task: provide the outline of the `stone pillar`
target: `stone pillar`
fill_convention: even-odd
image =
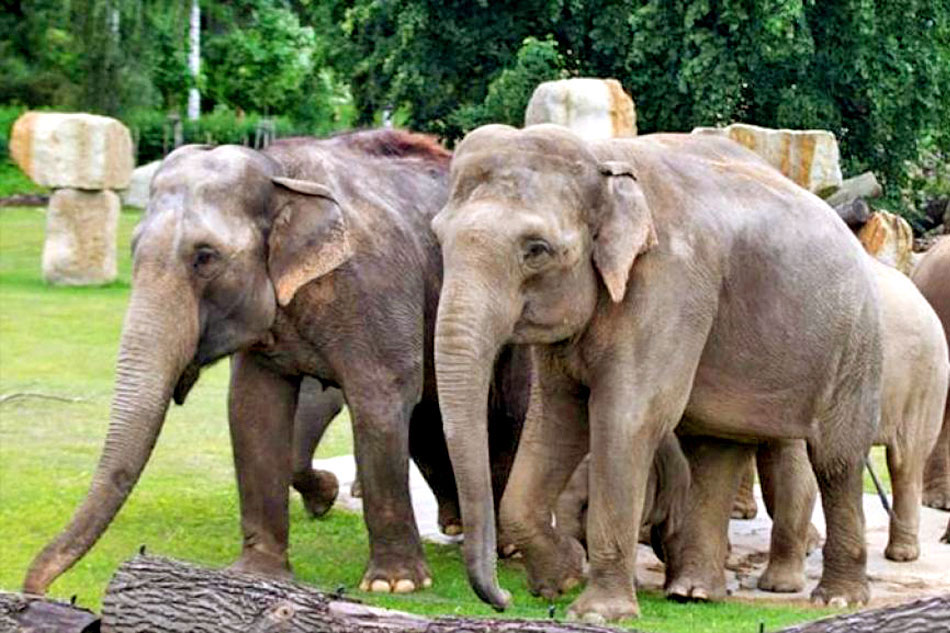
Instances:
[[[525,126],[546,123],[554,123],[568,128],[583,138],[591,140],[623,136],[633,136],[637,135],[635,107],[632,99],[616,79],[574,78],[540,83],[534,92],[525,111]]]
[[[55,189],[48,208],[46,241],[42,258],[44,279],[49,283],[71,285],[104,284],[116,279],[116,236],[120,205],[119,197],[113,190],[127,188],[132,173],[133,161],[131,134],[122,123],[112,118],[86,114],[28,112],[15,121],[11,132],[10,155],[23,171],[37,183]]]

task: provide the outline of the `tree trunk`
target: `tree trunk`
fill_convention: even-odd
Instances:
[[[190,15],[189,32],[189,42],[188,65],[190,75],[193,83],[189,90],[187,109],[187,116],[190,121],[198,120],[200,113],[200,93],[197,86],[200,73],[200,9],[199,0],[192,0]]]
[[[928,633],[946,632],[950,623],[950,594],[904,603],[898,606],[865,610],[845,615],[827,618],[784,629],[779,633]]]
[[[518,631],[533,633],[608,633],[611,629],[546,620],[537,621],[448,618],[430,619],[406,613],[366,606],[351,600],[324,594],[298,584],[203,568],[159,557],[138,556],[120,566],[109,585],[103,604],[102,631],[112,633],[177,632],[256,633],[291,632],[310,633],[360,631],[366,632],[449,633],[503,633]]]
[[[12,593],[0,592],[0,633],[96,633],[100,632],[98,616],[90,611],[64,603],[56,602],[38,597]]]

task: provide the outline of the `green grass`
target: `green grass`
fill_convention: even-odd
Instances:
[[[0,590],[18,590],[30,560],[41,547],[62,528],[85,493],[106,431],[116,346],[129,290],[129,235],[139,216],[123,212],[120,221],[120,279],[111,285],[91,288],[58,288],[46,286],[39,277],[44,217],[41,209],[0,210],[0,394],[31,392],[83,400],[73,403],[37,398],[12,399],[0,404]],[[51,587],[51,596],[77,596],[80,604],[98,609],[106,583],[117,566],[144,544],[151,553],[222,567],[238,556],[240,543],[237,503],[225,410],[227,363],[206,370],[183,407],[172,407],[153,455],[138,485],[116,520],[92,551]],[[374,604],[430,615],[493,615],[469,590],[457,547],[425,546],[435,582],[431,590],[408,596],[369,596],[356,590],[368,552],[362,518],[336,509],[319,521],[308,520],[298,497],[291,495],[291,559],[299,581],[324,589],[347,588],[348,592]],[[736,603],[680,605],[668,602],[658,595],[641,591],[642,618],[628,625],[651,631],[757,631],[760,621],[770,630],[828,613],[799,606]],[[506,616],[547,618],[548,604],[527,594],[522,568],[516,563],[502,563],[499,570],[502,584],[513,592],[514,604]],[[317,455],[328,456],[350,453],[351,440],[345,415],[332,425]],[[563,616],[576,591],[555,602],[557,616]]]

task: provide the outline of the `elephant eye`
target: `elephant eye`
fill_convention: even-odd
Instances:
[[[552,254],[553,250],[550,244],[542,238],[531,238],[526,240],[523,246],[523,256],[525,263],[532,264],[536,264]]]
[[[220,256],[218,252],[212,247],[208,245],[200,245],[195,250],[193,257],[193,267],[199,274],[208,272],[209,266],[218,260]]]

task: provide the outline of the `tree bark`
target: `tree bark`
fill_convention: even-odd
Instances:
[[[311,633],[360,631],[374,633],[503,633],[518,631],[533,633],[606,633],[611,630],[601,627],[546,620],[529,621],[452,618],[430,619],[406,613],[366,606],[355,601],[324,594],[295,583],[268,579],[225,571],[212,570],[158,557],[138,556],[120,566],[109,585],[103,604],[102,631],[110,633],[179,632],[256,633],[296,632]]]
[[[865,610],[845,615],[827,618],[784,629],[779,633],[929,633],[946,632],[950,626],[950,594],[911,602],[897,606]]]
[[[189,21],[189,43],[188,66],[193,84],[189,89],[187,109],[187,116],[190,121],[198,120],[200,113],[200,93],[197,85],[200,74],[200,9],[199,0],[192,0]]]
[[[41,597],[12,593],[0,592],[0,633],[100,633],[99,618],[93,612],[68,604],[47,600]]]

